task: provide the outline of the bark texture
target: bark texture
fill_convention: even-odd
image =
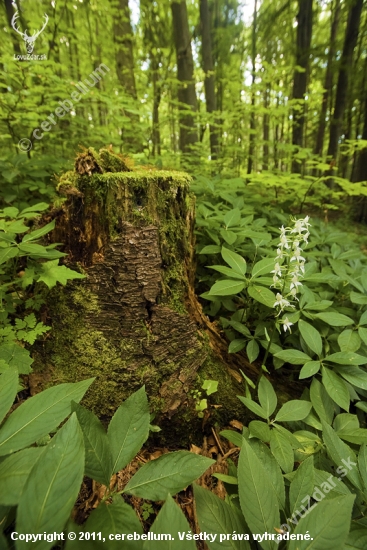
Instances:
[[[219,379],[218,403],[225,404],[222,417],[233,418],[234,410],[243,408],[236,396],[241,390],[237,382],[239,375],[226,367],[222,355],[226,354],[226,346],[202,313],[193,290],[194,275],[193,244],[194,200],[189,191],[190,177],[183,173],[151,170],[132,170],[129,162],[106,150],[97,153],[91,149],[78,156],[75,171],[67,173],[61,178],[58,189],[67,199],[61,208],[54,209],[45,221],[58,220],[51,241],[64,243],[68,266],[79,268],[87,275],[86,279],[52,291],[48,297],[48,318],[53,327],[52,336],[41,349],[35,350],[35,372],[32,376],[33,391],[50,384],[97,377],[85,399],[85,404],[102,418],[108,418],[131,393],[145,384],[154,410],[169,419],[178,412],[190,421],[198,420],[190,390],[201,387],[203,379]],[[254,376],[257,370],[251,366]],[[187,423],[187,431],[193,428]]]

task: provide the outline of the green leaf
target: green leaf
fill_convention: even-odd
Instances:
[[[294,455],[293,450],[290,444],[283,436],[279,431],[273,429],[271,432],[270,445],[270,449],[273,455],[277,461],[279,465],[285,473],[289,473],[293,470],[294,464]]]
[[[302,507],[304,499],[313,493],[314,483],[314,473],[313,456],[311,456],[304,460],[298,468],[290,486],[289,496],[291,513],[294,515],[298,513],[298,507]]]
[[[238,467],[239,491],[240,502],[241,508],[247,524],[252,533],[258,534],[269,533],[273,532],[275,526],[280,525],[280,518],[278,500],[276,493],[272,485],[267,472],[251,447],[247,441],[243,438]],[[260,545],[266,550],[274,550],[278,547],[275,541],[269,541],[263,540]]]
[[[265,410],[258,404],[254,401],[246,397],[241,396],[237,396],[244,405],[257,415],[266,420],[268,418]]]
[[[12,454],[4,459],[0,464],[0,484],[1,488],[0,501],[0,505],[5,506],[13,506],[18,505],[24,486],[30,472],[44,449],[45,448],[29,448]]]
[[[234,244],[234,243],[237,239],[237,234],[231,231],[225,229],[221,229],[220,232],[220,234],[224,241],[228,243],[230,245]]]
[[[322,313],[314,314],[316,315],[314,316],[323,321],[331,326],[347,326],[352,324],[355,322],[351,318],[339,313],[329,312],[324,312],[326,313]]]
[[[367,296],[363,294],[358,293],[354,291],[351,291],[349,297],[352,303],[359,305],[366,305],[367,303]]]
[[[58,266],[58,259],[46,262],[42,264],[42,272],[37,282],[43,281],[49,288],[53,288],[57,282],[59,282],[64,285],[66,285],[68,280],[79,279],[85,278],[85,275],[72,270],[63,265],[64,266]]]
[[[248,288],[248,294],[256,301],[263,304],[269,308],[273,308],[275,301],[275,297],[273,293],[269,289],[265,287],[250,285]]]
[[[150,532],[156,535],[164,535],[172,540],[158,540],[146,540],[143,547],[144,550],[196,550],[196,545],[194,540],[187,540],[184,537],[182,541],[179,535],[186,535],[186,533],[190,531],[190,526],[184,514],[181,509],[169,495],[155,520],[150,528]]]
[[[350,399],[350,395],[347,387],[345,382],[333,371],[322,366],[322,381],[325,388],[330,397],[342,408],[347,411],[349,411]]]
[[[275,417],[275,421],[279,422],[290,421],[297,421],[302,420],[310,413],[312,406],[311,402],[300,400],[290,400],[282,406]]]
[[[212,476],[216,478],[225,483],[232,485],[238,485],[238,481],[237,477],[232,476],[224,474],[217,473],[213,473]]]
[[[203,390],[205,390],[207,395],[209,396],[218,391],[218,382],[219,381],[206,379],[201,386]]]
[[[357,416],[352,414],[346,413],[341,413],[336,416],[333,423],[333,427],[336,432],[340,430],[349,430],[358,429],[359,427],[359,421]]]
[[[358,462],[359,470],[364,487],[366,493],[367,489],[367,445],[365,442],[361,447],[359,451],[358,458]]]
[[[310,388],[310,398],[312,405],[320,419],[326,421],[329,425],[332,422],[334,414],[334,404],[332,400],[329,396],[324,387],[316,378],[313,378]]]
[[[243,438],[241,434],[233,430],[222,430],[220,433],[221,436],[224,437],[236,446],[241,448]]]
[[[0,457],[28,446],[56,429],[59,425],[71,412],[71,400],[79,402],[82,398],[94,379],[94,378],[77,383],[71,383],[58,385],[48,389],[30,398],[20,405],[8,418],[0,430]]]
[[[280,508],[284,510],[285,504],[285,488],[283,475],[280,467],[267,445],[261,441],[251,438],[249,441],[250,446],[255,453],[258,459],[267,473],[271,484],[277,496]]]
[[[323,439],[330,457],[337,467],[336,473],[339,475],[339,479],[346,476],[347,478],[357,489],[362,490],[362,481],[359,474],[357,466],[357,458],[353,450],[337,436],[335,432],[329,425],[322,421]]]
[[[147,439],[149,434],[150,415],[148,401],[144,386],[130,396],[116,411],[108,427],[108,438],[113,459],[113,463],[112,474],[124,468],[133,458]]]
[[[288,349],[287,350],[283,350],[274,354],[274,356],[284,361],[294,365],[302,365],[306,363],[311,360],[311,357],[310,357],[306,354],[298,350],[294,350]]]
[[[32,243],[25,243],[21,242],[18,246],[20,251],[25,254],[30,255],[36,254],[38,256],[42,257],[43,254],[47,252],[47,249],[43,246],[38,244]]]
[[[43,202],[39,203],[38,203],[21,211],[20,216],[22,216],[27,213],[36,212],[36,213],[41,212],[48,209],[51,206],[47,203]]]
[[[233,280],[226,279],[217,282],[212,286],[209,292],[209,295],[216,296],[226,296],[238,294],[240,292],[245,288],[245,282],[237,282]]]
[[[305,363],[301,370],[299,375],[299,379],[304,379],[314,375],[315,374],[320,370],[321,365],[320,361],[310,361],[306,363]]]
[[[351,329],[347,329],[338,335],[338,343],[342,352],[355,352],[360,348],[361,344],[361,340],[357,333]]]
[[[350,531],[347,537],[343,550],[365,550],[367,547],[367,529],[364,527],[356,525],[355,528]]]
[[[246,349],[246,353],[250,362],[251,363],[256,360],[258,356],[260,351],[259,346],[255,339],[251,339],[248,343]]]
[[[367,311],[365,311],[361,316],[358,322],[358,325],[366,325],[367,323]]]
[[[55,228],[55,220],[53,220],[53,221],[41,228],[31,232],[25,235],[22,240],[22,243],[24,243],[38,239],[51,231]]]
[[[325,357],[326,358],[323,360],[343,365],[363,365],[367,363],[367,358],[358,354],[350,352],[338,352]]]
[[[245,281],[246,279],[244,275],[241,275],[237,273],[234,269],[229,268],[226,266],[215,265],[213,266],[206,266],[210,269],[217,271],[222,274],[232,278],[235,279]]]
[[[106,432],[98,418],[90,411],[72,401],[72,411],[76,413],[79,423],[83,433],[85,452],[85,475],[109,487],[112,470],[112,456]]]
[[[173,495],[182,490],[204,473],[215,461],[199,455],[186,451],[179,451],[166,454],[143,465],[128,483],[123,492],[149,500],[163,500],[167,498],[168,493]]]
[[[274,265],[275,261],[274,258],[266,258],[259,261],[253,266],[251,274],[251,278],[254,279],[261,276],[262,275],[272,273],[270,272],[274,269]]]
[[[323,347],[321,337],[319,331],[315,329],[312,325],[302,320],[298,321],[298,327],[303,338],[310,349],[319,356],[321,355]]]
[[[6,262],[10,259],[15,257],[19,255],[19,250],[17,247],[9,246],[9,247],[1,249],[0,250],[0,265]]]
[[[0,375],[0,424],[9,410],[13,403],[17,394],[18,390],[18,374],[15,368],[8,368],[4,373]]]
[[[359,368],[355,366],[351,366],[349,367],[342,367],[334,369],[338,372],[338,374],[341,376],[348,382],[358,388],[362,389],[367,390],[367,375],[366,371]]]
[[[222,247],[221,252],[222,257],[225,262],[237,273],[242,276],[244,276],[246,272],[246,266],[247,268],[246,262],[244,258],[238,254],[230,250],[225,247]]]
[[[226,228],[235,226],[239,224],[241,218],[241,214],[240,209],[236,208],[226,213],[223,219],[223,220],[225,224]]]
[[[221,251],[221,247],[217,245],[207,245],[198,253],[201,254],[216,254],[220,252]]]
[[[248,530],[243,517],[237,509],[231,506],[209,491],[194,483],[194,492],[198,521],[201,532],[216,535],[214,542],[206,541],[210,550],[250,550],[250,544],[245,539],[245,535]],[[242,540],[233,540],[230,536],[230,540],[220,541],[220,534],[237,533],[237,539],[242,538]]]
[[[83,479],[84,465],[84,453],[83,436],[75,414],[73,414],[67,422],[57,433],[51,443],[47,446],[34,466],[28,478],[18,506],[17,521],[17,529],[22,533],[36,534],[46,532],[62,532],[77,497]],[[37,550],[49,549],[53,544],[45,540],[39,540],[31,545]],[[28,549],[29,543],[25,541],[17,540],[17,549],[22,550]]]
[[[359,327],[358,330],[358,334],[362,341],[366,344],[367,344],[367,328],[361,327]]]
[[[229,322],[230,326],[232,326],[235,330],[241,334],[250,338],[251,336],[251,334],[248,328],[242,323],[238,321],[232,320],[230,321]]]
[[[260,380],[258,388],[258,398],[261,406],[266,413],[268,419],[272,415],[276,408],[277,404],[277,397],[272,385],[270,381],[263,375]]]
[[[228,350],[229,353],[236,353],[240,351],[246,346],[247,340],[240,338],[242,339],[236,339],[231,342],[230,342]]]
[[[249,428],[251,436],[255,437],[259,439],[265,443],[269,443],[270,442],[271,432],[269,426],[265,422],[254,420],[249,423]]]
[[[294,531],[294,535],[309,533],[311,540],[291,540],[288,547],[289,550],[324,550],[328,549],[337,550],[343,550],[345,541],[349,531],[351,515],[355,496],[350,495],[320,502],[304,517],[299,522]]]
[[[31,364],[33,363],[33,359],[31,358],[28,350],[15,343],[9,343],[0,345],[0,360],[4,360],[10,367],[16,367],[19,374],[29,374],[31,371]]]
[[[367,443],[367,429],[359,428],[352,430],[339,430],[337,433],[338,437],[339,437],[345,441],[356,445],[360,445],[364,443]]]

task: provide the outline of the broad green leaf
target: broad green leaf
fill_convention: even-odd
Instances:
[[[338,343],[342,352],[356,352],[360,348],[361,344],[361,340],[358,334],[354,331],[348,328],[338,335]]]
[[[14,401],[18,391],[18,374],[15,368],[8,368],[4,373],[0,375],[0,424],[8,412]]]
[[[324,494],[326,499],[332,499],[340,495],[350,495],[351,493],[347,486],[343,481],[343,477],[336,477],[332,475],[328,472],[314,468],[315,487],[318,487]]]
[[[239,209],[240,208],[235,208],[232,210],[227,212],[224,217],[223,220],[227,228],[230,227],[238,225],[240,221],[241,217],[241,213]]]
[[[299,379],[304,379],[314,375],[315,374],[320,370],[321,365],[320,361],[307,361],[309,362],[305,363],[301,370],[299,375]]]
[[[39,256],[39,255],[43,256],[42,255],[47,252],[47,248],[39,244],[22,242],[18,245],[20,251],[28,255],[32,255],[35,254]]]
[[[237,280],[245,281],[246,279],[244,275],[238,273],[233,269],[226,266],[215,265],[213,266],[207,266],[207,268],[212,269],[222,274]]]
[[[251,339],[248,343],[246,347],[246,353],[250,362],[251,363],[256,360],[258,356],[260,351],[259,346],[255,339]]]
[[[6,343],[1,345],[0,346],[0,360],[4,360],[11,367],[16,367],[19,374],[29,374],[31,371],[31,365],[33,361],[28,350],[15,343]]]
[[[203,390],[205,390],[207,395],[209,396],[218,391],[218,384],[219,382],[215,380],[212,380],[206,379],[201,386]]]
[[[213,473],[212,476],[224,482],[225,483],[232,485],[238,485],[238,481],[237,477],[226,475],[227,474]]]
[[[112,473],[115,473],[125,467],[133,458],[147,439],[149,434],[150,415],[148,402],[144,386],[129,397],[116,411],[108,427],[108,438],[113,460]]]
[[[280,509],[284,510],[285,504],[285,487],[283,475],[280,467],[267,445],[257,439],[250,438],[249,441],[250,446],[255,453],[258,459],[267,473],[271,484],[277,496]],[[270,435],[269,440],[270,442]]]
[[[45,532],[49,533],[62,531],[73,507],[83,479],[84,467],[84,453],[83,436],[75,414],[73,414],[64,426],[59,430],[50,443],[45,449],[36,463],[27,479],[25,487],[19,502],[17,517],[17,529],[22,533],[36,534]],[[37,550],[49,549],[53,544],[44,539],[31,544]],[[29,542],[17,540],[17,550],[26,550],[29,546]]]
[[[41,228],[26,234],[22,239],[22,243],[24,243],[38,239],[51,231],[55,228],[55,220],[53,220],[53,221]]]
[[[240,292],[245,288],[245,282],[237,282],[233,280],[226,279],[221,281],[216,282],[211,288],[208,295],[217,296],[226,296],[238,294]]]
[[[311,456],[302,462],[296,471],[296,474],[291,482],[289,494],[291,514],[295,514],[299,508],[302,510],[303,501],[307,496],[312,495],[314,486],[314,473],[313,456]]]
[[[292,447],[279,431],[273,429],[271,432],[270,445],[270,449],[272,453],[279,465],[285,473],[289,473],[293,470],[294,464],[294,455]]]
[[[214,542],[206,540],[209,550],[250,550],[250,544],[245,540],[245,536],[248,531],[246,524],[243,517],[239,511],[222,500],[210,491],[194,484],[194,492],[198,521],[201,532],[216,535]],[[220,541],[220,534],[237,533],[237,541],[230,537],[231,540]],[[187,548],[182,546],[183,550]]]
[[[364,343],[365,344],[367,344],[367,328],[361,327],[359,327],[358,330],[358,334],[361,339]]]
[[[258,388],[258,398],[261,406],[267,414],[267,418],[271,416],[275,410],[277,405],[277,397],[272,385],[270,381],[263,375],[260,380]]]
[[[228,350],[229,353],[236,353],[240,351],[246,346],[247,340],[246,340],[242,338],[240,339],[236,339],[231,342],[230,342]]]
[[[325,357],[324,361],[328,361],[342,365],[362,365],[367,363],[367,358],[358,354],[350,352],[338,352]]]
[[[227,439],[236,446],[241,447],[243,438],[241,434],[233,430],[222,430],[220,433],[221,436],[226,438]]]
[[[256,437],[262,441],[269,444],[270,440],[271,432],[269,426],[265,422],[254,420],[249,423],[249,428],[251,436]]]
[[[321,313],[315,314],[315,318],[316,317],[323,321],[331,326],[346,326],[350,325],[354,323],[353,319],[350,318],[343,314],[331,312],[324,312],[326,313]]]
[[[361,476],[365,491],[366,494],[367,490],[367,445],[365,442],[361,447],[359,451],[358,457],[358,461],[359,471]]]
[[[302,420],[310,413],[312,406],[311,402],[300,400],[292,400],[285,403],[278,412],[274,420],[278,422],[291,421],[297,421]]]
[[[274,268],[275,261],[274,258],[266,258],[259,261],[253,266],[251,274],[251,278],[253,279],[261,276],[262,275],[271,273],[271,272]]]
[[[194,540],[187,540],[183,537],[190,531],[190,526],[184,514],[181,509],[169,495],[149,531],[156,535],[164,535],[171,540],[148,540],[144,542],[143,549],[146,550],[196,550],[196,545]]]
[[[115,496],[111,504],[107,501],[101,502],[97,508],[93,510],[85,524],[85,532],[101,532],[101,536],[107,541],[106,549],[111,550],[141,550],[142,544],[133,540],[127,540],[126,534],[133,535],[135,533],[142,536],[143,532],[141,524],[135,512],[132,507],[125,503],[121,496]],[[125,534],[123,541],[122,538],[112,541],[109,540],[109,535],[121,535]],[[88,549],[88,542],[81,546]]]
[[[363,294],[358,293],[354,291],[351,291],[349,297],[352,303],[359,305],[366,305],[367,303],[367,296]]]
[[[346,476],[355,487],[362,490],[362,481],[357,468],[357,458],[353,450],[336,435],[335,431],[322,420],[323,438],[327,451],[337,468],[336,472],[341,478]]]
[[[49,204],[45,202],[40,202],[42,203],[38,203],[21,211],[21,216],[27,213],[36,212],[41,212],[48,209],[50,206]]]
[[[0,430],[0,456],[6,455],[30,445],[56,429],[59,425],[71,412],[71,400],[79,402],[82,398],[94,379],[93,378],[77,383],[71,383],[58,385],[48,389],[30,398],[20,405],[8,418]]]
[[[281,351],[274,354],[274,356],[284,361],[294,365],[302,365],[306,363],[311,360],[311,357],[304,353],[298,350],[287,349]]]
[[[333,423],[333,427],[336,432],[340,430],[349,430],[358,429],[359,427],[359,421],[357,416],[352,414],[346,413],[341,413],[336,416]]]
[[[294,435],[288,430],[279,424],[274,423],[273,428],[281,433],[284,438],[288,441],[292,448],[297,449],[298,449],[302,446]]]
[[[338,376],[335,372],[322,366],[322,381],[325,388],[330,397],[342,408],[347,411],[349,411],[350,401],[350,397],[348,389],[343,379]]]
[[[336,497],[335,499],[323,501],[316,504],[311,511],[300,520],[294,531],[294,535],[309,533],[311,540],[290,540],[288,550],[343,550],[345,541],[349,531],[351,516],[355,495]]]
[[[302,320],[298,321],[298,327],[303,338],[310,349],[319,356],[321,355],[323,347],[321,337],[319,331],[315,329],[312,325]]]
[[[251,399],[241,396],[237,396],[244,405],[257,415],[266,420],[268,418],[266,412],[261,406]]]
[[[326,421],[329,425],[332,422],[334,414],[334,404],[332,400],[329,396],[324,387],[316,378],[313,378],[310,388],[310,398],[312,405],[320,419]]]
[[[269,533],[273,532],[275,526],[280,525],[280,519],[278,499],[267,472],[251,447],[244,438],[241,450],[238,467],[239,493],[241,508],[247,524],[252,533],[258,534]],[[275,541],[267,541],[263,540],[259,545],[266,550],[273,550],[278,547]]]
[[[241,334],[250,338],[251,336],[251,334],[249,330],[244,324],[240,322],[235,320],[231,320],[230,322],[229,320],[229,325],[233,327],[235,330]]]
[[[72,270],[66,267],[65,265],[61,266],[58,265],[58,259],[46,262],[42,264],[42,272],[37,282],[43,281],[49,288],[53,288],[57,282],[59,282],[64,285],[66,285],[68,280],[79,279],[85,278],[85,275]]]
[[[106,432],[98,418],[91,412],[73,401],[72,406],[72,411],[76,413],[79,423],[83,433],[85,452],[85,475],[109,487],[112,470],[112,456]]]
[[[321,300],[316,302],[311,302],[305,305],[303,309],[309,311],[321,311],[329,308],[334,303],[331,301],[325,300]]]
[[[215,462],[211,459],[186,451],[179,451],[166,454],[155,460],[150,461],[141,467],[125,487],[124,492],[149,500],[165,500],[168,494],[173,495],[182,490],[199,477]]]
[[[248,294],[256,301],[263,304],[269,308],[273,308],[275,301],[275,297],[273,293],[269,289],[265,287],[250,285],[248,288]]]
[[[365,550],[367,547],[367,531],[366,527],[356,525],[355,528],[350,531],[347,537],[343,550]],[[353,521],[352,524],[353,526]]]
[[[237,234],[232,231],[224,229],[220,229],[220,234],[224,241],[228,243],[230,245],[234,244],[234,243],[237,239]]]
[[[341,430],[337,431],[337,435],[343,440],[356,445],[360,445],[366,443],[367,443],[367,429],[359,428],[355,428],[357,429]]]
[[[221,251],[221,247],[218,245],[207,245],[198,253],[201,254],[216,254],[220,252]]]
[[[6,262],[10,259],[15,257],[19,255],[19,250],[17,247],[9,246],[9,247],[1,249],[0,250],[0,265]]]
[[[7,457],[0,463],[0,484],[1,488],[0,499],[0,505],[5,506],[13,506],[18,504],[24,486],[29,474],[44,448],[40,447],[38,448],[31,448],[22,450]]]
[[[342,367],[335,369],[338,374],[344,378],[348,382],[358,388],[362,389],[367,390],[367,372],[358,367],[354,366],[348,367]]]
[[[367,325],[367,311],[365,311],[361,316],[358,322],[358,325]]]
[[[225,262],[238,274],[242,276],[246,273],[246,262],[244,258],[238,254],[230,250],[225,247],[222,247],[221,252],[222,257]]]

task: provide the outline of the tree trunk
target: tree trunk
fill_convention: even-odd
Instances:
[[[47,314],[53,325],[52,335],[34,354],[36,359],[31,381],[33,392],[49,384],[85,379],[93,376],[97,378],[84,402],[103,419],[109,418],[124,399],[145,383],[153,409],[165,418],[177,416],[181,438],[188,436],[195,424],[200,428],[191,389],[199,389],[204,379],[219,380],[218,393],[214,394],[214,403],[223,404],[222,408],[212,409],[212,416],[224,422],[244,413],[236,395],[241,392],[239,367],[256,379],[258,369],[239,355],[235,357],[227,354],[227,343],[202,313],[194,293],[194,239],[193,234],[194,200],[189,191],[190,177],[183,173],[150,170],[130,171],[123,160],[109,150],[103,150],[98,154],[90,149],[77,158],[75,172],[67,172],[60,180],[58,191],[67,197],[67,201],[44,218],[46,222],[56,218],[56,227],[52,235],[52,242],[64,242],[68,266],[81,269],[88,277],[65,287],[53,289],[48,297]]]
[[[349,83],[353,68],[353,54],[357,43],[363,0],[354,0],[350,5],[342,55],[341,57],[335,101],[334,111],[330,126],[330,134],[328,151],[328,155],[336,162],[339,146],[339,141],[342,131],[343,119],[348,97]]]
[[[215,113],[217,109],[217,105],[215,87],[215,79],[213,61],[211,34],[210,16],[208,4],[208,0],[200,0],[200,13],[202,44],[202,56],[203,70],[205,74],[204,81],[206,104],[206,109],[208,113]],[[216,160],[218,156],[219,143],[218,126],[218,120],[212,120],[210,124],[210,141],[211,159]]]
[[[335,59],[337,34],[340,17],[341,6],[340,5],[340,0],[335,0],[332,10],[332,21],[330,34],[330,38],[328,46],[329,50],[328,51],[327,65],[324,86],[324,90],[320,114],[319,123],[314,151],[315,154],[322,156],[323,150],[326,125],[326,116],[329,103],[329,98],[333,84],[333,63]]]
[[[310,50],[312,33],[313,0],[298,0],[299,10],[297,17],[298,26],[297,31],[296,70],[295,68],[293,87],[293,100],[300,100],[300,104],[293,112],[293,126],[292,143],[299,148],[304,147],[304,135],[305,115],[304,98],[306,93],[309,69]],[[293,171],[300,172],[300,165],[294,161],[293,164]],[[299,71],[297,67],[302,68]]]
[[[249,144],[248,161],[247,173],[251,174],[252,170],[254,154],[255,150],[255,129],[256,125],[255,110],[255,91],[256,69],[256,47],[257,25],[257,0],[255,0],[254,3],[253,21],[252,32],[252,51],[251,56],[252,66],[251,103],[250,126]]]
[[[185,0],[171,2],[173,22],[173,30],[177,62],[177,75],[179,83],[178,94],[180,117],[180,149],[182,153],[188,153],[192,151],[192,146],[196,144],[198,140],[198,133],[195,114],[197,110],[197,99],[195,89],[194,72],[194,68],[191,44],[191,38],[189,29],[186,2]]]

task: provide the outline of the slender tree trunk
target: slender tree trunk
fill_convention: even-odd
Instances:
[[[299,11],[297,17],[298,26],[297,31],[296,70],[295,68],[293,87],[293,99],[303,101],[306,93],[309,69],[310,50],[312,33],[313,0],[298,0]],[[303,104],[293,111],[293,125],[292,144],[300,148],[304,146],[305,109]],[[300,172],[300,165],[293,161],[293,171]],[[297,70],[299,66],[302,70]]]
[[[156,57],[151,52],[152,86],[153,84],[153,96],[152,129],[152,136],[153,146],[152,153],[153,157],[161,155],[161,139],[159,121],[159,109],[161,98],[161,92],[159,78],[159,64]]]
[[[173,29],[177,63],[177,75],[179,83],[178,94],[180,117],[180,149],[182,153],[187,153],[191,151],[192,146],[196,144],[198,140],[198,134],[195,117],[197,109],[197,99],[195,90],[194,71],[194,66],[191,45],[191,38],[189,29],[186,2],[185,0],[173,1],[171,5],[173,21]]]
[[[118,0],[118,16],[115,20],[114,27],[114,34],[116,46],[116,70],[118,78],[126,91],[132,98],[136,99],[137,97],[134,68],[133,41],[133,33],[130,18],[130,13],[128,0]]]
[[[206,103],[206,111],[211,114],[216,112],[217,106],[215,87],[215,79],[213,61],[211,34],[210,16],[208,4],[208,0],[200,0],[200,13],[202,44],[202,56],[203,70],[205,74],[204,82]],[[219,145],[218,124],[218,120],[211,120],[210,125],[210,141],[211,159],[216,160],[218,156]]]
[[[270,103],[270,83],[266,83],[266,88],[263,95],[264,116],[263,117],[263,142],[264,140],[263,149],[263,153],[262,170],[269,170],[269,148],[270,126],[270,117],[268,111]]]
[[[322,156],[323,150],[324,140],[326,125],[326,116],[329,103],[329,98],[333,84],[333,63],[335,59],[337,34],[341,11],[340,0],[335,0],[332,9],[332,21],[331,26],[327,64],[324,86],[324,91],[323,95],[318,128],[314,150],[315,154]]]
[[[330,133],[328,154],[335,162],[337,158],[339,141],[342,131],[343,119],[347,103],[349,87],[349,83],[353,68],[353,55],[357,42],[359,30],[363,0],[353,0],[350,6],[344,42],[343,50],[340,64],[333,116],[330,125]]]
[[[256,47],[257,25],[257,0],[254,0],[253,22],[252,31],[252,51],[251,55],[252,67],[252,80],[251,103],[250,126],[249,141],[248,162],[247,173],[249,174],[252,172],[253,160],[255,148],[255,130],[256,126],[255,109],[255,90],[256,68]]]

